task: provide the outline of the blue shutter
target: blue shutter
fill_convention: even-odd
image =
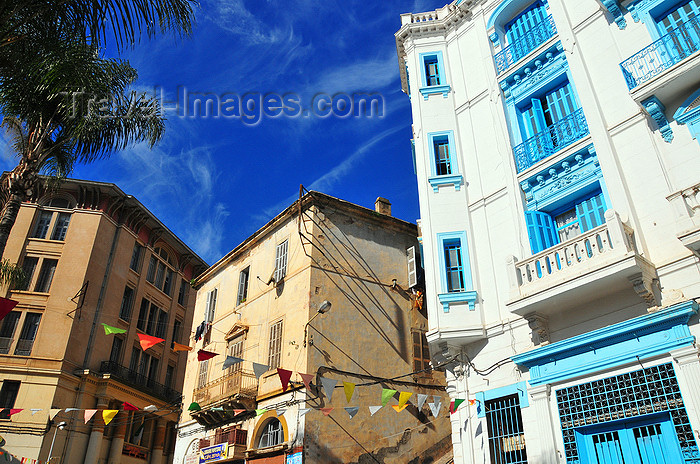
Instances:
[[[662,35],[672,32],[675,29],[681,26],[686,22],[696,16],[700,16],[700,8],[697,0],[692,0],[679,7],[676,7],[675,10],[669,12],[658,20],[658,27],[661,34]]]
[[[545,213],[537,211],[525,211],[526,222],[532,253],[535,254],[553,246],[558,243],[558,238],[555,225],[551,216]]]
[[[512,44],[520,38],[524,36],[537,25],[545,19],[546,15],[544,4],[540,1],[536,2],[529,8],[516,17],[511,23],[506,26],[506,36],[508,44]]]
[[[573,89],[570,83],[566,83],[566,84],[547,94],[546,99],[547,107],[545,111],[547,112],[551,119],[552,123],[559,121],[575,111],[576,111],[578,105],[575,100]]]
[[[540,99],[533,98],[531,101],[531,105],[527,110],[522,113],[524,131],[523,138],[527,139],[543,131],[547,126],[546,122],[544,118],[544,113]]]
[[[602,193],[576,205],[576,211],[582,233],[604,224],[605,220],[604,214],[606,207]]]

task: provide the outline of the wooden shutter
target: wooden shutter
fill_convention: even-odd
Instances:
[[[606,206],[602,194],[600,194],[591,198],[576,205],[576,212],[581,228],[581,232],[585,232],[601,225],[606,221],[604,215]]]
[[[408,287],[415,287],[418,283],[418,278],[416,258],[416,247],[412,246],[407,249],[407,255],[408,277]]]
[[[558,239],[555,225],[551,216],[543,212],[535,211],[525,211],[525,217],[532,254],[536,254],[558,243]]]

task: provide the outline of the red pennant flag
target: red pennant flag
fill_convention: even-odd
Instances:
[[[197,354],[197,357],[198,361],[202,361],[210,359],[217,355],[217,353],[215,353],[203,350],[200,349]]]
[[[476,400],[472,399],[470,399],[469,402],[470,405],[474,405],[476,402]]]
[[[24,410],[22,409],[10,409],[9,415],[11,416],[20,412]]]
[[[234,414],[235,415],[236,415],[246,412],[246,410],[244,409],[235,409],[233,410]]]
[[[138,411],[139,409],[135,406],[127,402],[123,402],[123,405],[124,411]]]
[[[314,378],[314,374],[307,374],[299,373],[299,374],[302,378],[303,382],[307,389],[311,389],[310,383],[313,379]]]
[[[459,407],[465,400],[463,399],[457,399],[453,401],[451,401],[450,406],[450,413],[451,415],[455,413]]]
[[[7,298],[0,297],[0,321],[11,312],[14,307],[18,304],[18,302]]]
[[[327,417],[334,408],[320,408],[321,412]]]
[[[153,346],[157,344],[165,341],[164,339],[148,335],[142,334],[138,334],[140,341],[141,346],[144,351]]]
[[[292,371],[287,370],[279,368],[277,368],[277,371],[282,384],[283,392],[286,392],[288,387],[289,381],[291,377],[292,373]]]

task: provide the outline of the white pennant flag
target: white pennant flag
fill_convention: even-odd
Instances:
[[[358,413],[359,409],[359,407],[346,407],[344,408],[349,415],[351,419]]]
[[[417,394],[417,407],[419,411],[421,410],[426,400],[428,395],[422,394],[418,393],[420,394]]]
[[[434,403],[428,403],[429,406],[432,413],[434,417],[438,417],[441,407],[441,403],[438,399],[438,401]]]
[[[149,412],[153,412],[157,411],[157,407],[154,405],[151,405],[144,407],[143,410]]]
[[[369,410],[372,416],[384,406],[369,406]]]
[[[33,417],[37,412],[38,412],[42,410],[43,409],[37,408],[31,408],[30,410],[32,414]]]
[[[329,402],[331,401],[334,390],[336,385],[338,381],[333,379],[328,379],[321,377],[320,380],[321,382]]]
[[[303,416],[310,411],[310,408],[300,408],[299,411],[299,417],[301,417]]]
[[[284,413],[288,410],[285,408],[278,408],[276,411],[276,413],[278,417],[284,415]]]

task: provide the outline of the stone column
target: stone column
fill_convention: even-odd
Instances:
[[[108,408],[108,400],[105,398],[98,398],[97,408],[98,410],[93,417],[93,423],[87,448],[84,461],[84,464],[97,464],[99,459],[103,437],[105,424],[102,417],[101,410]]]
[[[700,429],[700,360],[697,347],[693,346],[687,346],[670,352],[679,372],[679,383],[683,389],[682,393],[687,412],[692,425],[695,430]]]
[[[113,420],[116,426],[113,435],[110,448],[108,460],[108,464],[120,464],[121,460],[128,419],[128,412],[121,411],[115,416]]]
[[[550,385],[541,385],[527,389],[531,397],[529,404],[530,412],[534,418],[537,425],[537,433],[532,433],[526,434],[526,444],[528,457],[528,461],[540,464],[554,464],[559,462],[550,407]]]
[[[163,452],[165,433],[165,422],[161,419],[156,419],[154,426],[154,434],[153,443],[151,447],[151,452],[149,464],[161,464],[163,456]]]

